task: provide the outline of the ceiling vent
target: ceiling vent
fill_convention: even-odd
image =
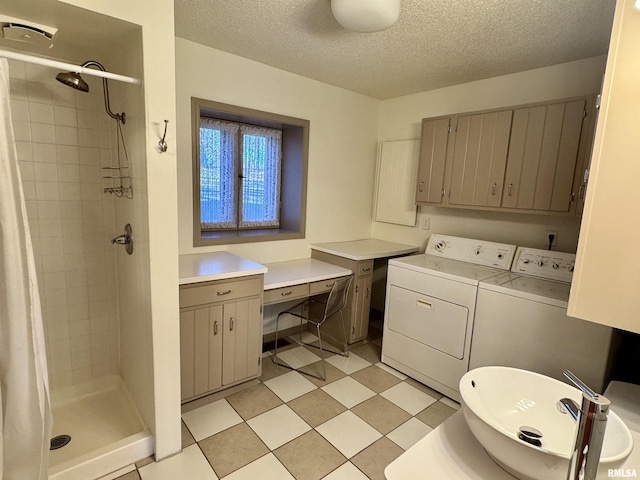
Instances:
[[[0,15],[0,26],[4,39],[18,42],[27,43],[42,48],[52,48],[54,43],[54,38],[58,30],[57,28],[26,21],[8,16]]]

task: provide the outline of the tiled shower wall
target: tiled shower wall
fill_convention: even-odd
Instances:
[[[115,155],[115,123],[104,111],[101,79],[84,76],[90,87],[90,93],[79,92],[56,81],[54,69],[10,60],[11,104],[17,151],[34,247],[44,322],[50,382],[53,390],[94,380],[118,371],[119,352],[115,248],[110,241],[117,233],[114,223],[114,197],[104,193],[101,167],[110,166]]]

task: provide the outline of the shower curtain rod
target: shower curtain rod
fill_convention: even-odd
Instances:
[[[0,57],[46,66],[58,69],[71,71],[77,73],[91,75],[117,81],[138,85],[142,84],[142,80],[135,78],[80,66],[68,63],[19,53],[7,50],[0,49]]]

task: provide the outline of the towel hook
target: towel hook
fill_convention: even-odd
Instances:
[[[158,148],[161,153],[165,153],[167,150],[168,146],[166,140],[165,141],[167,130],[168,120],[164,120],[165,124],[163,137],[162,138],[159,142],[158,144]]]

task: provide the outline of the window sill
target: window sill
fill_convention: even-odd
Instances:
[[[304,233],[291,230],[281,229],[258,229],[254,230],[234,231],[206,232],[200,232],[199,239],[197,236],[194,241],[194,246],[204,246],[245,243],[273,241],[296,239],[304,238]]]

